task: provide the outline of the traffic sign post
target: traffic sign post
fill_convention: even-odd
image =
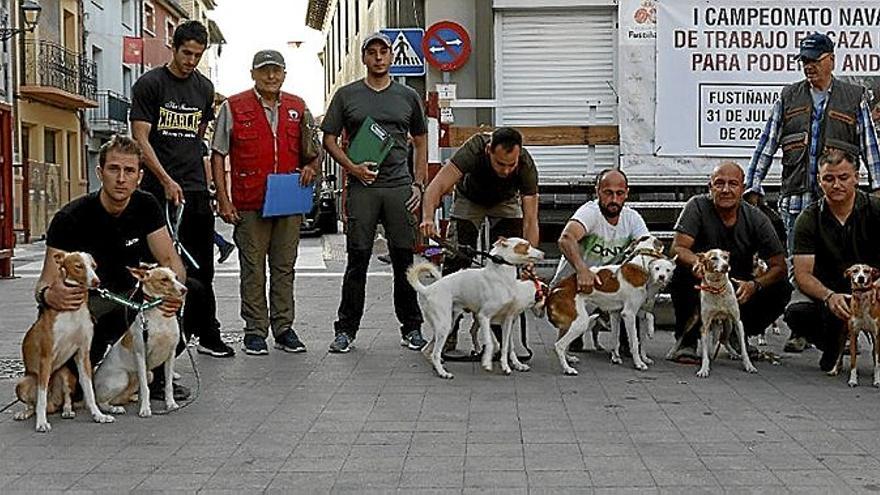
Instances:
[[[421,76],[425,74],[424,56],[422,51],[423,39],[425,31],[420,28],[403,28],[399,29],[384,29],[380,31],[392,41],[392,64],[389,70],[390,76]]]
[[[460,69],[467,61],[471,51],[471,40],[466,30],[459,24],[449,21],[440,21],[429,27],[425,33],[422,44],[422,48],[426,61],[434,67],[443,72],[450,72]]]

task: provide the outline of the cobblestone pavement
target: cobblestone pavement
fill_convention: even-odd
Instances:
[[[578,377],[563,377],[551,353],[554,331],[544,321],[529,320],[529,341],[535,353],[532,372],[504,375],[484,372],[474,363],[448,363],[455,380],[439,380],[420,354],[401,347],[392,308],[388,267],[376,261],[369,276],[366,315],[354,350],[345,356],[326,353],[339,295],[342,263],[319,254],[339,252],[340,236],[304,240],[305,259],[297,278],[297,328],[309,352],[292,356],[278,351],[257,358],[239,353],[232,359],[195,358],[202,380],[199,399],[189,407],[166,416],[138,419],[133,406],[113,424],[94,424],[83,411],[72,421],[50,416],[51,434],[33,433],[33,421],[16,422],[11,418],[19,403],[0,416],[0,493],[63,491],[299,492],[554,493],[810,492],[814,493],[880,492],[880,420],[877,413],[880,392],[870,386],[848,389],[844,377],[830,378],[818,371],[816,351],[784,356],[779,366],[758,361],[759,375],[742,373],[739,363],[720,357],[708,380],[694,377],[695,367],[659,361],[647,372],[611,365],[605,353],[583,353]],[[0,371],[16,362],[22,335],[33,319],[32,288],[37,274],[23,268],[39,262],[40,246],[23,250],[15,264],[24,278],[0,282]],[[240,335],[235,264],[218,265],[217,290],[222,322],[230,340]],[[673,341],[666,331],[647,344],[651,355],[659,358]],[[0,375],[0,405],[13,399],[14,379]],[[192,367],[184,356],[177,363],[185,384],[194,386]],[[770,348],[780,351],[784,336],[773,336]],[[868,358],[862,360],[863,383],[869,383]]]

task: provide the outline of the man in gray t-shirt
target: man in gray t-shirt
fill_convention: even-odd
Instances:
[[[413,262],[416,219],[427,174],[427,128],[419,96],[412,89],[393,81],[388,73],[392,57],[390,39],[380,32],[366,37],[361,48],[363,62],[367,70],[367,77],[340,88],[332,98],[322,124],[324,148],[347,173],[346,211],[347,262],[337,320],[334,325],[335,338],[329,352],[347,353],[358,331],[364,307],[366,276],[378,223],[383,223],[394,273],[394,304],[397,317],[401,325],[402,345],[418,351],[426,344],[420,333],[422,319],[415,292],[406,279],[406,270]],[[395,144],[382,163],[353,163],[336,141],[343,130],[351,141],[368,116],[392,136]],[[408,165],[410,139],[414,150],[414,167],[411,175]]]
[[[730,252],[730,276],[734,281],[743,324],[748,336],[759,334],[782,314],[790,298],[792,288],[785,279],[786,267],[783,247],[768,217],[757,208],[743,201],[744,175],[738,164],[731,162],[724,162],[715,168],[710,178],[708,194],[692,197],[686,204],[675,226],[676,231],[671,250],[677,257],[678,265],[669,288],[672,297],[676,322],[676,339],[684,333],[686,324],[699,309],[699,291],[694,288],[699,282],[699,259],[697,254],[713,248],[719,248]],[[680,350],[673,358],[695,359],[697,355],[695,346],[699,331],[690,331]],[[769,268],[767,273],[757,278],[752,274],[754,254],[767,261]]]

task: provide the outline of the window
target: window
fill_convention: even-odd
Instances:
[[[350,51],[349,34],[350,15],[349,6],[349,0],[343,0],[344,10],[344,19],[342,19],[342,23],[344,26],[344,40],[346,41],[345,46],[346,47],[345,51],[347,55]]]
[[[132,0],[122,0],[121,5],[121,23],[128,27],[132,27]]]
[[[143,24],[144,30],[155,36],[156,32],[156,15],[154,6],[150,3],[144,1],[143,8]]]
[[[173,36],[175,28],[175,24],[169,19],[167,19],[165,29],[165,43],[169,48],[172,47],[173,41]]]
[[[133,74],[131,68],[123,65],[122,75],[123,93],[126,98],[129,99],[131,98],[131,87],[133,83]]]
[[[57,154],[56,150],[57,144],[58,131],[46,128],[44,131],[44,151],[43,162],[57,164]]]
[[[359,0],[354,0],[354,32],[356,35],[359,31]]]
[[[341,53],[342,37],[341,39],[342,28],[341,9],[337,8],[336,15],[335,24],[334,28],[336,32],[336,70],[340,70],[342,65],[341,63],[341,59],[342,51]]]
[[[92,45],[92,60],[96,65],[97,69],[95,73],[97,87],[101,89],[101,83],[102,73],[104,72],[103,61],[103,51],[100,47]]]

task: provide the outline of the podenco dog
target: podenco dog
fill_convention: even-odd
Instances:
[[[148,371],[164,364],[165,378],[165,398],[166,412],[179,408],[173,397],[173,372],[175,352],[180,336],[180,330],[176,316],[165,316],[158,306],[146,310],[136,318],[122,338],[115,343],[97,371],[95,377],[95,388],[98,401],[102,408],[118,414],[125,414],[123,404],[130,402],[134,391],[138,390],[139,417],[151,417]],[[138,280],[147,299],[172,298],[183,299],[187,290],[170,268],[158,266],[128,269]],[[142,327],[141,317],[146,323],[146,332]]]
[[[14,420],[26,420],[36,413],[36,432],[47,432],[52,429],[47,419],[47,413],[56,411],[59,405],[63,406],[62,418],[74,418],[70,396],[77,382],[65,364],[71,357],[75,357],[85,402],[95,422],[104,423],[114,422],[114,418],[101,412],[96,404],[92,380],[92,370],[89,354],[94,329],[86,298],[77,310],[69,311],[59,311],[48,307],[43,309],[34,325],[28,330],[22,343],[22,355],[26,374],[16,384],[16,396],[28,407],[15,415]],[[95,272],[96,264],[91,255],[83,252],[55,253],[54,261],[60,265],[59,272],[66,285],[93,288],[98,286],[100,282]],[[48,402],[50,389],[52,401]]]
[[[847,322],[847,332],[841,332],[839,343],[840,354],[834,368],[827,373],[832,376],[836,376],[842,367],[842,362],[846,337],[849,336],[850,354],[850,374],[848,382],[849,387],[858,386],[857,359],[858,351],[858,338],[862,332],[866,333],[872,342],[872,353],[874,369],[873,376],[873,386],[880,387],[880,343],[878,339],[878,330],[880,330],[880,306],[877,301],[875,284],[880,276],[880,270],[865,264],[855,264],[845,271],[846,277],[850,279],[851,286],[850,311],[851,316]]]
[[[647,366],[642,359],[636,327],[636,318],[647,298],[647,285],[651,275],[651,264],[661,260],[662,256],[656,248],[660,241],[650,236],[641,239],[632,255],[623,264],[591,267],[597,281],[590,293],[578,293],[575,273],[565,279],[551,291],[547,304],[548,319],[562,334],[554,345],[564,374],[576,376],[577,372],[570,364],[566,352],[571,342],[591,329],[598,316],[592,314],[597,308],[610,313],[619,313],[619,318],[611,317],[612,335],[619,336],[619,324],[621,318],[625,324],[635,368],[646,371]],[[613,354],[619,359],[619,344],[615,341]]]
[[[736,333],[742,351],[741,357],[745,371],[751,373],[757,372],[748,355],[744,328],[740,318],[740,313],[733,285],[729,277],[729,252],[719,249],[711,249],[703,253],[697,253],[703,278],[701,284],[695,288],[700,290],[700,308],[699,312],[701,323],[700,336],[702,352],[702,362],[696,376],[704,378],[709,376],[712,345],[713,328],[720,327],[715,340],[723,345],[732,359],[737,359],[739,354],[731,347],[729,339],[731,326]],[[694,316],[682,336],[667,354],[668,359],[680,348],[684,337],[697,322]]]
[[[544,253],[530,245],[529,241],[519,238],[499,238],[492,247],[490,255],[504,261],[500,263],[493,260],[484,267],[461,270],[441,278],[439,270],[431,263],[415,264],[408,269],[407,278],[418,294],[419,303],[425,320],[434,330],[434,345],[431,355],[431,362],[440,378],[450,379],[454,376],[443,367],[441,356],[444,345],[452,327],[452,322],[466,310],[471,312],[480,326],[484,349],[481,366],[487,371],[491,371],[494,351],[490,327],[491,319],[500,313],[509,314],[517,304],[516,299],[522,285],[517,279],[516,266],[522,265],[543,259]],[[423,273],[428,273],[439,280],[427,286],[421,284],[420,277]],[[513,355],[510,360],[517,370],[528,369]],[[502,368],[505,373],[510,373],[510,368],[503,361]],[[529,282],[531,289],[530,296],[534,302],[534,286]]]

